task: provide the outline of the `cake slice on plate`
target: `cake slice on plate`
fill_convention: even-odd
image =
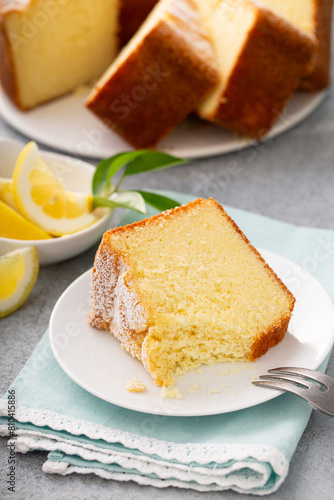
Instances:
[[[224,361],[255,360],[284,338],[293,310],[295,299],[220,205],[214,200],[199,199],[194,202],[143,221],[108,231],[104,236],[96,256],[91,285],[91,305],[89,321],[92,326],[109,331],[117,337],[130,354],[140,360],[159,386],[168,386],[173,384],[177,375],[203,364],[212,364]]]
[[[101,0],[94,2],[90,0],[49,2],[44,0],[0,0],[0,81],[10,99],[21,109],[26,110],[45,102],[54,99],[74,90],[78,86],[91,83],[101,75],[115,57],[118,49],[118,36],[119,0]]]
[[[46,2],[42,0],[18,0],[12,1],[0,0],[0,80],[8,96],[21,109],[28,109],[72,91],[78,86],[91,83],[99,77],[115,57],[118,49],[118,32],[119,0],[101,0],[95,3],[90,0],[53,2]]]
[[[294,25],[299,29],[314,36],[317,40],[318,46],[306,75],[301,82],[301,88],[309,90],[319,90],[328,86],[330,77],[331,32],[332,20],[333,0],[262,0],[263,4],[275,11]]]
[[[197,0],[198,4],[211,35],[220,71],[220,82],[202,102],[198,108],[199,116],[246,136],[260,139],[269,131],[281,113],[284,107],[305,74],[316,49],[316,41],[314,37],[298,29],[259,3],[246,0]]]
[[[135,148],[153,147],[176,125],[195,109],[199,102],[218,82],[218,70],[210,41],[194,0],[160,0],[136,34],[124,48],[114,62],[98,82],[86,101],[86,106],[117,133]]]

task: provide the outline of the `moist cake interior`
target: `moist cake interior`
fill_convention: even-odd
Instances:
[[[308,33],[314,34],[315,26],[315,0],[261,0],[262,4],[277,13],[277,15],[281,16],[289,21],[299,29]]]
[[[30,2],[20,0],[17,11],[13,10],[6,18],[6,30],[7,36],[12,45],[12,54],[19,93],[24,108],[29,108],[69,92],[79,85],[87,84],[98,78],[105,71],[116,55],[118,44],[117,38],[118,22],[118,0],[100,0],[94,3],[90,0],[70,1],[57,3],[52,10],[48,12],[46,2],[41,0]]]
[[[148,307],[149,321],[143,352],[150,370],[159,385],[171,385],[174,376],[202,364],[212,364],[219,361],[252,359],[255,342],[275,326],[290,318],[294,302],[293,297],[249,244],[220,206],[213,201],[191,207],[191,211],[178,210],[173,218],[158,218],[149,224],[135,227],[131,230],[114,234],[112,238],[112,249],[122,256],[130,267],[132,281],[143,305]]]
[[[219,98],[225,89],[236,64],[237,64],[239,55],[256,20],[256,11],[247,2],[234,0],[196,0],[204,21],[210,34],[220,73],[220,82],[215,88],[204,100],[199,107],[200,114],[206,115],[214,112],[219,103]]]

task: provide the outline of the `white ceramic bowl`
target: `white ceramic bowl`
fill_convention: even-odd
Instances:
[[[40,265],[46,265],[53,264],[73,257],[83,252],[89,248],[101,238],[103,234],[110,226],[111,213],[110,212],[91,226],[74,234],[48,240],[19,240],[0,237],[0,255],[18,248],[33,245],[37,249]],[[66,156],[58,154],[40,151],[41,157],[45,159],[51,167],[61,178],[67,188],[75,191],[86,192],[90,192],[92,179],[95,170],[93,166],[80,160]],[[24,146],[25,145],[18,142],[4,137],[0,137],[0,177],[11,177],[18,157]]]

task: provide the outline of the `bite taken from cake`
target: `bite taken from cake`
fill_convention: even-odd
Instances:
[[[132,356],[139,359],[158,385],[167,387],[173,385],[176,377],[203,364],[209,365],[227,361],[254,361],[284,339],[296,300],[221,206],[214,200],[199,199],[188,204],[153,217],[124,227],[115,228],[105,233],[95,258],[91,287],[91,301],[89,324],[95,328],[111,332]]]

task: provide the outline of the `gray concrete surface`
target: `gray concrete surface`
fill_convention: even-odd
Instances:
[[[141,175],[127,182],[126,187],[170,189],[205,197],[212,195],[223,203],[301,225],[334,229],[334,96],[330,95],[322,105],[305,121],[288,132],[256,148],[250,148],[242,152],[198,161],[182,167],[176,167],[168,171]],[[101,499],[146,500],[192,499],[213,500],[221,498],[234,500],[241,495],[230,491],[219,493],[198,493],[170,488],[163,490],[139,486],[134,483],[121,483],[106,481],[94,476],[48,476],[40,470],[46,454],[36,452],[23,456],[18,454],[16,494],[10,494],[5,490],[4,477],[7,471],[6,439],[0,439],[0,499],[62,499],[85,500]],[[57,299],[70,283],[92,265],[96,246],[78,257],[55,266],[42,268],[36,286],[26,303],[14,314],[2,320],[0,324],[0,390],[2,395],[23,366],[47,327],[50,314]],[[292,460],[289,476],[279,491],[271,495],[271,500],[326,500],[334,497],[333,450],[334,420],[318,412],[314,412]],[[0,120],[0,134],[18,138],[23,142],[27,139],[16,133]],[[334,377],[334,355],[328,367],[328,374]],[[237,167],[232,175],[228,175],[228,165],[233,161]],[[120,214],[115,214],[114,225],[119,221]],[[256,497],[244,495],[244,499]]]

